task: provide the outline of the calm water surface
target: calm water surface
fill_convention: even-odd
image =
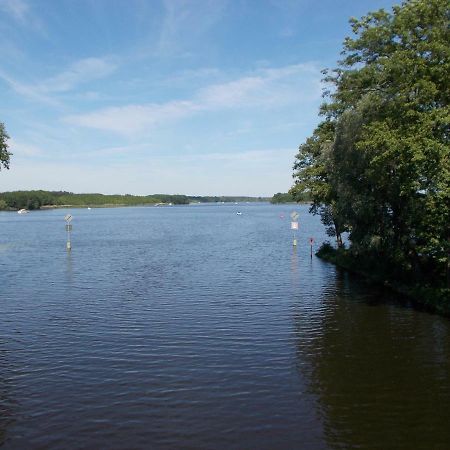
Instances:
[[[187,206],[167,208],[73,209],[73,252],[65,252],[64,210],[41,211],[22,216],[14,213],[0,213],[0,447],[7,449],[142,449],[146,448],[227,449],[450,449],[450,320],[405,307],[388,293],[363,284],[315,258],[310,259],[307,238],[326,239],[318,219],[307,215],[307,207],[296,207],[300,214],[299,246],[294,250],[288,220],[292,207],[248,204]]]

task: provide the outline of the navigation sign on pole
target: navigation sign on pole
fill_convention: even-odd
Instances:
[[[298,230],[299,228],[299,227],[298,221],[299,215],[296,211],[292,211],[290,215],[291,219],[291,229],[294,230]],[[296,234],[294,231],[293,246],[296,246],[297,244]]]
[[[67,241],[66,247],[67,251],[70,251],[71,249],[71,236],[70,234],[72,230],[72,224],[70,224],[73,218],[72,215],[68,214],[64,217],[65,222],[66,221]]]

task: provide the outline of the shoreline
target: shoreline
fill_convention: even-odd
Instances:
[[[418,309],[437,314],[450,318],[450,293],[448,288],[444,288],[416,285],[407,285],[381,275],[375,271],[370,273],[361,266],[356,259],[347,253],[341,252],[329,246],[322,247],[316,252],[316,256],[324,261],[333,264],[338,268],[359,276],[363,280],[370,284],[374,284],[382,286],[410,300],[414,307]]]
[[[26,210],[29,211],[36,211],[71,208],[75,209],[98,208],[110,208],[133,207],[167,207],[180,206],[201,205],[224,204],[244,204],[263,203],[272,204],[268,201],[254,202],[234,202],[231,201],[227,202],[200,202],[178,203],[151,203],[129,204],[92,204],[87,204],[73,205],[69,204],[61,205],[43,205],[36,209]],[[8,208],[6,209],[1,209],[0,212],[16,212],[23,208]],[[281,205],[279,203],[271,205]]]

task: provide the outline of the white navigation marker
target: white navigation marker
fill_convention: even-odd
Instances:
[[[300,228],[299,227],[298,220],[299,216],[298,212],[294,211],[290,214],[291,220],[291,229],[294,230],[293,246],[296,246],[297,244],[297,240],[295,232],[296,231]]]
[[[73,218],[72,215],[68,214],[64,217],[64,219],[66,222],[67,240],[66,248],[68,252],[69,251],[71,250],[71,236],[70,234],[72,230],[72,225],[69,223],[71,222]]]

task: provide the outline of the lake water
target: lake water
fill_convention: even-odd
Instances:
[[[293,247],[288,215],[294,207],[261,204],[224,204],[159,208],[73,209],[72,253],[65,250],[64,210],[39,211],[24,215],[0,212],[0,446],[6,449],[346,449],[450,449],[450,320],[409,308],[389,293],[358,281],[315,257],[311,259],[308,238],[313,235],[318,243],[326,239],[318,219],[308,215],[306,205],[294,208],[301,214],[297,248]]]

